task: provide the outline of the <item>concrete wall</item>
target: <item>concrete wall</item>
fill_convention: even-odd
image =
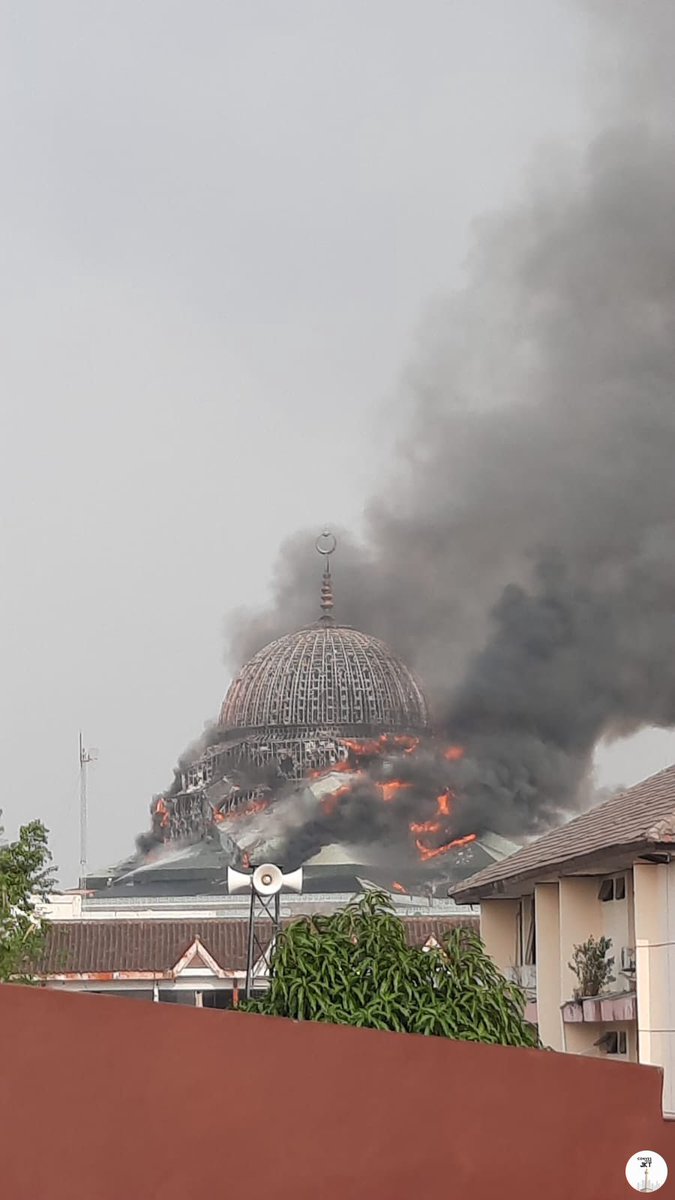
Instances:
[[[559,1004],[572,998],[579,981],[568,965],[572,958],[574,947],[586,941],[591,935],[598,938],[603,934],[604,910],[606,906],[598,900],[598,892],[599,880],[594,877],[568,877],[560,880],[560,975],[561,987]]]
[[[536,954],[537,962],[537,1005],[539,1033],[543,1043],[554,1050],[563,1050],[562,1022],[560,1013],[561,997],[560,915],[558,883],[538,884],[535,889]]]
[[[508,968],[519,965],[519,910],[520,904],[519,900],[498,899],[481,902],[480,921],[481,934],[489,954],[502,972],[506,973]]]
[[[605,1051],[594,1046],[595,1041],[606,1029],[625,1029],[627,1036],[627,1060],[655,1064],[665,1069],[664,1112],[675,1117],[675,865],[637,864],[625,873],[626,899],[602,902],[597,894],[604,875],[562,878],[558,883],[538,884],[535,891],[537,962],[537,1015],[541,1039],[551,1048],[605,1059]],[[611,937],[616,980],[609,990],[619,991],[629,987],[629,977],[620,974],[622,946],[636,949],[638,1022],[622,1022],[561,1024],[560,1005],[572,997],[578,981],[568,965],[575,945],[586,941],[590,935]],[[503,971],[518,961],[518,900],[488,900],[481,907],[481,929],[488,951]]]
[[[635,934],[639,1043],[639,1055],[642,1062],[653,1063],[665,1068],[664,1111],[675,1116],[675,864],[664,865],[636,864],[634,868]]]
[[[634,948],[633,901],[632,893],[633,889],[631,870],[610,876],[615,880],[622,877],[625,881],[625,899],[600,902],[602,934],[612,940],[610,954],[615,960],[615,968],[614,972],[618,979],[617,988],[626,984],[619,974],[622,947],[629,946]],[[601,883],[601,877],[595,879],[596,893]]]
[[[593,1044],[608,1030],[624,1031],[626,1035],[626,1053],[622,1055],[610,1056],[616,1062],[637,1062],[637,1032],[634,1022],[597,1022],[585,1021],[577,1023],[566,1023],[564,1030],[565,1047],[568,1053],[582,1054],[596,1057],[607,1058],[607,1054]]]
[[[675,1125],[660,1120],[661,1076],[655,1069],[579,1057],[265,1018],[0,985],[0,1110],[2,1195],[9,1200],[141,1200],[187,1200],[191,1197],[247,1196],[247,1200],[411,1200],[470,1196],[475,1200],[570,1200],[595,1200],[626,1195],[625,1161],[638,1149],[656,1150],[675,1166]]]

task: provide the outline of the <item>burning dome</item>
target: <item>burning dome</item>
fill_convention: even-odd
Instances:
[[[221,800],[225,812],[249,800],[260,783],[269,783],[273,775],[294,781],[345,762],[349,753],[345,739],[407,736],[417,738],[429,728],[425,698],[411,671],[379,640],[335,621],[329,559],[337,544],[332,534],[324,533],[315,544],[325,563],[321,584],[321,615],[315,624],[284,636],[265,646],[242,668],[228,690],[206,752],[186,768],[183,787],[209,786],[224,778],[238,785]]]
[[[153,832],[162,840],[182,840],[191,836],[208,837],[219,824],[221,833],[234,829],[230,819],[266,810],[272,798],[291,803],[318,777],[351,770],[355,754],[384,752],[392,748],[411,750],[430,729],[425,697],[411,672],[381,640],[334,621],[330,558],[336,546],[335,537],[325,532],[315,544],[325,563],[321,584],[321,616],[313,625],[284,636],[265,646],[245,664],[228,689],[218,721],[195,756],[184,762],[171,792],[157,799],[153,812]],[[273,824],[267,815],[264,825],[271,830]]]
[[[426,729],[428,721],[425,700],[412,674],[381,641],[345,626],[335,624],[324,616],[315,625],[279,639],[260,650],[243,668],[229,688],[221,710],[219,724],[223,729],[251,730],[284,727],[330,727],[336,725],[347,731],[420,733]]]
[[[447,889],[448,874],[459,878],[485,863],[485,851],[476,834],[456,827],[451,766],[463,756],[462,746],[447,746],[431,728],[424,695],[412,672],[380,640],[335,621],[329,560],[337,542],[326,532],[316,542],[325,564],[321,584],[321,614],[315,623],[269,643],[244,665],[227,691],[218,720],[180,761],[171,788],[152,799],[150,832],[138,839],[140,860],[121,865],[120,886],[144,886],[146,877],[175,888],[179,877],[192,892],[210,879],[222,886],[226,867],[248,868],[253,860],[307,865],[318,891],[357,886],[366,868],[368,881],[388,879],[396,892],[415,886],[438,872],[439,886]]]

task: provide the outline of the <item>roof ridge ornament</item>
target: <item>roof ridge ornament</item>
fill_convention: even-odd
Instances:
[[[334,624],[335,620],[332,611],[334,603],[330,565],[330,557],[335,551],[337,544],[337,540],[330,530],[325,528],[315,543],[317,551],[325,558],[325,563],[321,587],[321,598],[320,602],[322,613],[319,622],[325,625]]]

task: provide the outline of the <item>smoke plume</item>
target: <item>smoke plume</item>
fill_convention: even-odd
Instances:
[[[586,800],[593,747],[604,734],[675,724],[675,144],[675,95],[670,57],[675,38],[675,7],[667,0],[651,0],[649,7],[614,0],[587,4],[594,50],[596,133],[578,164],[549,155],[531,173],[526,197],[515,210],[486,219],[477,227],[463,290],[438,306],[405,384],[413,412],[392,472],[367,507],[361,541],[342,535],[334,566],[337,618],[385,639],[418,672],[428,693],[438,729],[466,746],[466,756],[451,768],[458,796],[457,831],[488,827],[508,835],[537,832]],[[231,661],[240,662],[266,641],[314,618],[318,563],[311,552],[315,531],[296,536],[281,550],[271,611],[232,623]],[[353,824],[372,838],[370,809],[356,798]]]

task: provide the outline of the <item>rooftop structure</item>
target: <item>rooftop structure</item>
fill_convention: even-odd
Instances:
[[[451,889],[453,896],[465,903],[475,903],[490,896],[519,894],[521,883],[546,874],[555,875],[560,867],[592,871],[594,863],[601,860],[607,865],[610,859],[617,868],[630,862],[636,857],[665,861],[675,850],[675,764],[544,835],[502,860],[471,876]]]
[[[210,1007],[235,1007],[246,975],[249,921],[243,917],[232,919],[198,917],[171,919],[165,915],[160,919],[133,919],[109,921],[91,919],[50,922],[41,956],[35,967],[36,977],[45,985],[62,990],[122,995]],[[410,946],[431,948],[441,944],[445,935],[456,926],[477,927],[477,917],[408,917],[403,921],[407,939]],[[259,990],[268,985],[267,953],[273,933],[270,922],[256,922],[256,941],[262,952],[254,971]],[[287,925],[292,918],[284,917],[281,925]]]

